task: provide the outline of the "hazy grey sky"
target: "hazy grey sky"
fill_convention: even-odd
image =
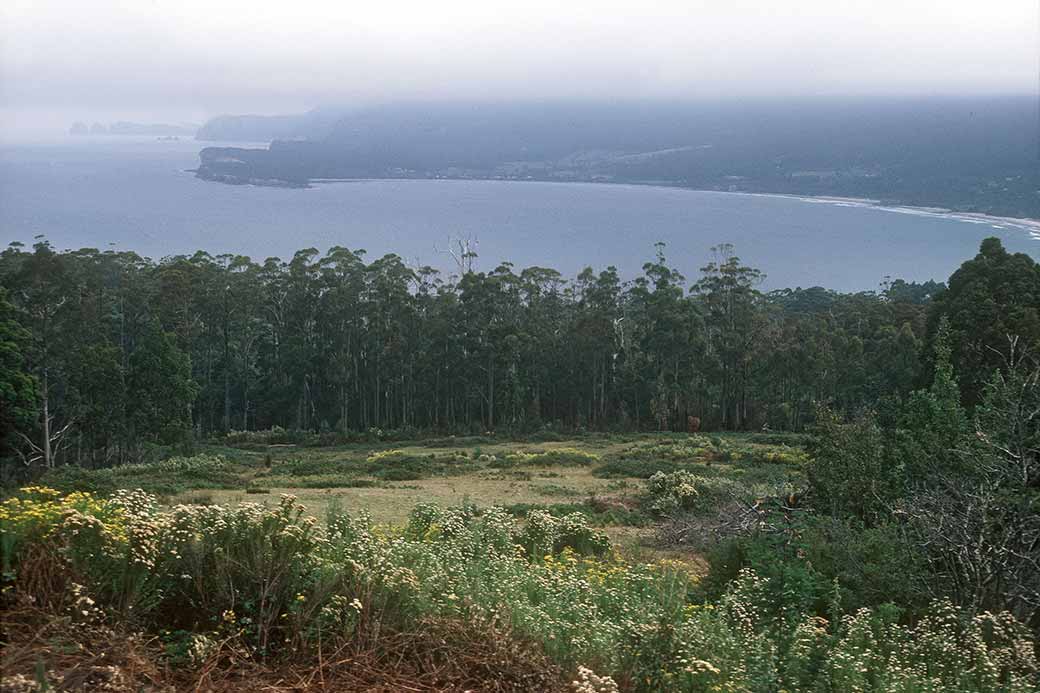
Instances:
[[[67,127],[69,119],[128,119],[199,120],[224,112],[293,112],[324,103],[356,103],[408,98],[718,98],[763,96],[996,92],[1035,93],[1038,88],[1038,0],[601,0],[526,0],[520,3],[491,0],[335,0],[4,0],[0,5],[0,124],[5,129]]]

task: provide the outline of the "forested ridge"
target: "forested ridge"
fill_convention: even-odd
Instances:
[[[973,402],[1016,334],[1022,347],[1035,348],[1040,337],[1040,271],[1031,257],[1008,253],[993,238],[944,285],[886,280],[876,291],[842,295],[819,287],[760,291],[761,272],[742,263],[729,245],[716,246],[699,261],[684,258],[679,268],[658,243],[640,276],[626,280],[613,268],[585,270],[572,279],[546,267],[515,268],[507,262],[486,270],[464,242],[459,244],[455,274],[409,265],[397,254],[369,260],[361,249],[301,250],[288,260],[197,253],[154,261],[126,251],[56,250],[42,239],[29,250],[16,242],[0,255],[0,334],[5,362],[3,437],[7,457],[47,466],[70,462],[96,466],[137,460],[148,443],[172,445],[231,430],[297,429],[344,437],[371,430],[446,433],[521,432],[550,427],[566,430],[688,430],[803,430],[820,404],[848,416],[869,408],[883,415],[931,373],[927,355],[941,315],[947,315],[966,402]]]

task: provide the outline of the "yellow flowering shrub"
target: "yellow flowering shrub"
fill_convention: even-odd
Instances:
[[[119,505],[85,492],[62,493],[48,487],[31,486],[20,489],[17,494],[0,503],[0,528],[4,536],[4,553],[13,552],[20,543],[29,540],[44,540],[55,536],[66,530],[77,532],[77,528],[88,525],[97,527],[114,540],[126,539],[123,510]]]

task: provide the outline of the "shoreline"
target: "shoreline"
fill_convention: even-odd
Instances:
[[[311,179],[312,185],[335,183],[365,182],[438,181],[486,182],[495,183],[550,183],[610,186],[652,187],[664,189],[716,194],[789,199],[807,203],[849,207],[874,209],[887,212],[932,218],[950,219],[967,223],[989,226],[994,229],[1005,230],[1014,229],[1026,232],[1032,240],[1040,241],[1040,219],[999,216],[976,212],[963,212],[941,207],[887,204],[878,199],[837,196],[821,196],[780,193],[716,190],[664,184],[657,182],[568,181],[479,178],[333,178]]]
[[[703,191],[729,194],[793,199],[804,202],[848,207],[867,208],[883,211],[924,217],[950,219],[967,223],[986,225],[996,229],[1006,230],[1010,228],[1026,231],[1033,240],[1040,241],[1040,219],[999,216],[976,212],[962,212],[946,208],[891,204],[887,204],[877,199],[830,196],[799,195],[780,193],[759,193],[735,191]]]

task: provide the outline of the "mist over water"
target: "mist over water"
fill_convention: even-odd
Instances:
[[[451,270],[451,259],[442,251],[451,235],[478,238],[478,270],[489,270],[500,262],[553,267],[569,277],[585,267],[616,266],[630,279],[653,254],[655,241],[666,241],[669,261],[692,279],[710,258],[710,246],[732,242],[739,257],[767,273],[765,288],[820,285],[839,290],[874,290],[886,275],[909,280],[946,279],[958,265],[976,253],[981,238],[998,235],[1008,249],[1040,257],[1040,244],[1024,228],[975,223],[948,217],[782,198],[623,185],[481,181],[367,181],[323,184],[304,190],[222,185],[198,180],[188,170],[197,166],[198,143],[188,140],[159,142],[152,138],[70,138],[56,143],[0,147],[0,242],[21,241],[29,245],[36,234],[44,234],[56,248],[117,248],[155,258],[197,251],[245,254],[257,261],[273,255],[286,259],[299,249],[313,247],[322,252],[335,245],[367,250],[370,257],[395,252],[407,261]]]

